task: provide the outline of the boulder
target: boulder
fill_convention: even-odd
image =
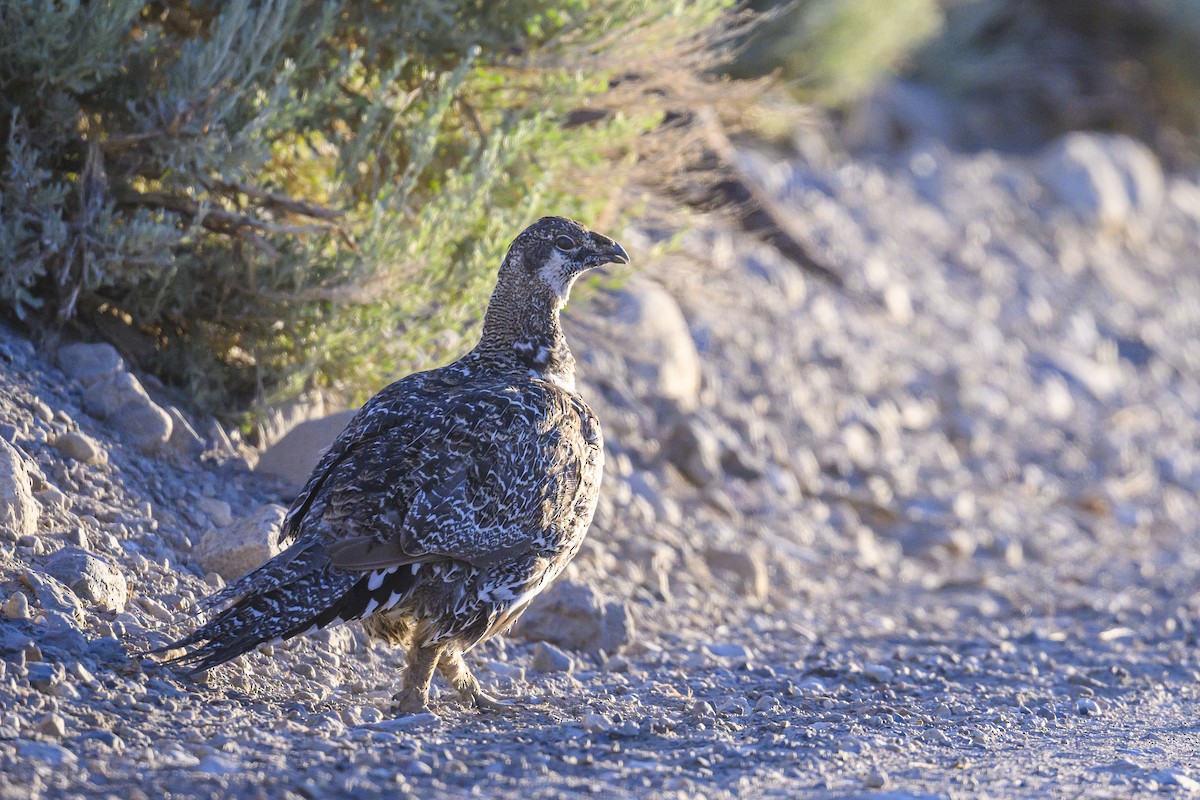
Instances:
[[[1131,137],[1087,132],[1073,132],[1060,138],[1048,146],[1037,162],[1037,172],[1042,182],[1081,219],[1102,228],[1123,229],[1153,217],[1162,205],[1165,193],[1165,182],[1161,166],[1151,150]]]
[[[609,654],[617,652],[633,638],[632,621],[624,604],[617,602],[605,603],[590,586],[569,581],[563,581],[556,584],[535,599],[514,630],[514,634],[530,641],[546,642],[568,650],[597,654],[602,651]]]
[[[101,380],[113,377],[124,370],[124,362],[115,348],[105,343],[80,343],[62,347],[58,352],[58,362],[64,373],[77,380],[86,387],[93,385]]]
[[[69,431],[55,438],[53,442],[54,446],[62,455],[87,464],[100,464],[107,463],[108,455],[100,445],[92,438],[78,431]]]
[[[33,483],[31,473],[21,452],[6,441],[0,440],[0,533],[15,543],[20,537],[36,533],[41,508],[33,496]]]
[[[278,540],[280,527],[287,510],[279,504],[265,504],[248,516],[229,526],[210,531],[203,536],[196,549],[195,555],[199,563],[206,571],[216,573],[228,581],[244,575],[281,551]]]
[[[532,668],[541,673],[571,672],[574,668],[574,662],[570,655],[554,645],[540,640],[536,645],[532,661]]]
[[[740,596],[760,602],[767,598],[770,586],[766,559],[760,548],[711,545],[706,548],[704,555],[705,561],[711,572],[729,581]]]
[[[698,352],[684,316],[674,297],[659,284],[634,276],[622,288],[609,293],[605,299],[613,306],[597,317],[606,328],[605,336],[620,347],[629,372],[635,393],[644,398],[662,398],[672,401],[682,410],[695,409],[701,382],[701,370]]]
[[[44,571],[71,589],[79,598],[92,603],[107,611],[120,612],[124,610],[129,594],[126,578],[117,566],[97,555],[75,547],[67,547],[55,553],[44,565]]]
[[[676,419],[662,444],[662,455],[680,471],[690,482],[699,487],[706,487],[719,481],[722,475],[721,446],[716,434],[698,415],[688,415]]]
[[[126,372],[120,372],[93,383],[84,394],[84,407],[90,413],[113,424],[119,431],[124,439],[143,453],[156,454],[170,440],[173,430],[173,423],[170,415],[153,401],[136,376]]]
[[[317,419],[299,423],[277,442],[266,449],[259,459],[254,471],[280,478],[296,491],[305,484],[321,456],[354,416],[356,411],[351,410]]]

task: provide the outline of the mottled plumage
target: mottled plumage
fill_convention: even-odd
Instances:
[[[557,576],[579,548],[595,509],[602,472],[603,446],[599,421],[575,391],[574,364],[558,319],[575,278],[590,267],[628,259],[619,245],[571,220],[549,216],[529,227],[514,240],[501,266],[478,346],[453,364],[400,379],[377,394],[356,415],[321,460],[282,523],[281,539],[289,548],[208,600],[221,611],[194,633],[167,647],[191,648],[181,659],[201,671],[236,657],[261,643],[360,618],[370,633],[406,647],[408,663],[398,700],[402,711],[423,709],[435,666],[470,702],[491,706],[461,655],[483,640],[508,628],[538,592]]]

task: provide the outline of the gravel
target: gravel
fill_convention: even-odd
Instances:
[[[548,798],[567,796],[686,798],[1156,797],[1196,793],[1197,622],[1200,614],[1200,308],[1200,175],[1165,175],[1160,204],[1127,203],[1120,227],[1078,213],[1044,179],[1045,161],[921,146],[881,160],[778,161],[744,152],[744,170],[775,197],[815,256],[845,277],[844,290],[808,278],[770,249],[703,217],[676,252],[643,266],[656,310],[629,318],[669,320],[673,342],[637,351],[603,315],[626,298],[580,297],[567,320],[585,392],[606,425],[608,475],[592,533],[567,571],[512,632],[469,655],[488,691],[512,702],[510,713],[476,713],[436,681],[431,713],[399,718],[390,708],[404,654],[366,639],[355,625],[263,649],[196,679],[140,655],[190,627],[196,601],[263,554],[234,565],[207,560],[222,539],[237,549],[239,529],[266,541],[288,487],[248,469],[235,440],[208,420],[185,420],[207,449],[157,450],[171,426],[157,424],[150,439],[128,433],[91,395],[130,372],[103,348],[58,356],[74,379],[49,364],[13,330],[0,328],[0,598],[0,797],[161,796]],[[697,482],[662,447],[681,420],[701,420],[712,472]],[[128,600],[107,606],[79,581],[95,560],[124,576]],[[681,321],[695,351],[666,376],[632,354],[677,349]],[[57,444],[75,430],[108,455],[92,461],[68,455]],[[124,399],[161,410],[174,404],[139,384]],[[654,243],[652,220],[621,238],[632,253]]]

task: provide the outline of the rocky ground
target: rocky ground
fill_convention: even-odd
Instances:
[[[534,606],[513,636],[481,646],[472,661],[497,694],[517,699],[512,715],[469,712],[445,691],[433,700],[435,715],[397,716],[388,708],[402,659],[349,626],[250,655],[195,681],[137,655],[187,627],[194,600],[265,555],[288,486],[247,468],[246,450],[213,424],[189,419],[161,388],[135,376],[104,346],[37,352],[11,328],[0,332],[0,797],[564,797],[722,798],[1129,797],[1200,793],[1200,676],[1194,635],[1200,612],[1200,175],[1163,176],[1152,156],[1126,140],[1087,136],[1060,141],[1036,158],[952,154],[933,145],[873,161],[834,155],[807,141],[804,160],[743,153],[745,175],[767,189],[817,258],[846,279],[841,288],[810,278],[769,249],[702,218],[676,253],[640,266],[640,276],[576,303],[569,322],[587,396],[605,423],[610,450],[603,498],[589,542],[556,588]],[[620,238],[634,256],[673,232],[648,221]]]

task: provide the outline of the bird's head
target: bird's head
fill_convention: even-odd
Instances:
[[[514,276],[532,282],[536,290],[547,291],[555,298],[559,306],[566,302],[573,284],[578,276],[589,269],[608,263],[628,263],[629,258],[624,249],[611,238],[589,230],[576,221],[561,217],[543,217],[520,233],[510,246],[503,268],[518,273]]]

